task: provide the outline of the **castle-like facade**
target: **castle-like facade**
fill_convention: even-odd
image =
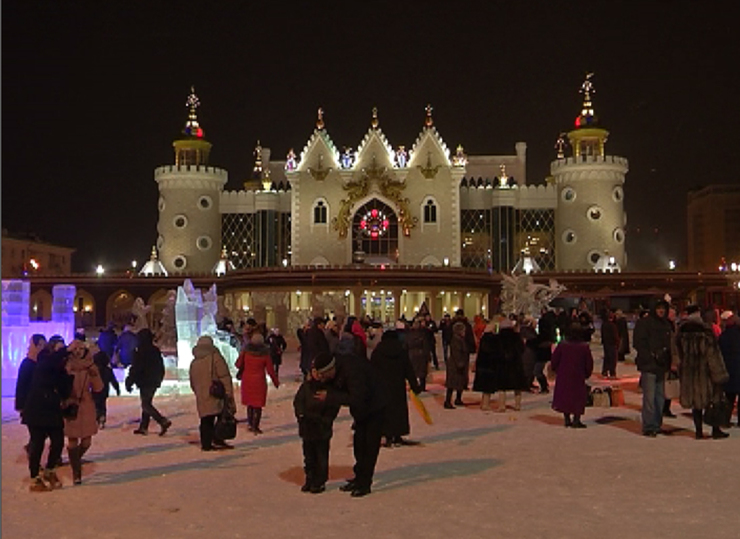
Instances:
[[[556,159],[551,163],[551,175],[540,185],[527,184],[525,142],[517,142],[511,155],[466,155],[461,145],[451,152],[435,126],[430,105],[423,125],[412,147],[393,146],[382,131],[377,110],[373,110],[369,130],[356,148],[338,148],[331,137],[320,108],[314,130],[299,155],[291,149],[285,160],[273,160],[269,149],[256,145],[254,173],[242,191],[225,191],[227,171],[209,165],[210,146],[197,119],[198,100],[193,91],[186,102],[190,113],[181,137],[174,141],[175,163],[155,169],[160,196],[157,247],[160,260],[167,271],[189,274],[258,267],[375,265],[444,266],[486,269],[491,272],[528,271],[619,271],[627,265],[623,184],[628,166],[625,158],[607,155],[605,149],[608,132],[599,125],[592,103],[593,88],[589,77],[582,86],[583,106],[572,130],[558,139]]]

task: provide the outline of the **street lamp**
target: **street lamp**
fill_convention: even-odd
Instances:
[[[668,265],[669,270],[671,270],[671,271],[676,269],[676,264],[674,260],[669,260]]]
[[[98,264],[95,270],[95,272],[98,276],[102,276],[103,275],[105,271],[104,267],[100,264]]]
[[[133,269],[135,270],[136,269],[138,265],[136,260],[132,260],[131,264]]]

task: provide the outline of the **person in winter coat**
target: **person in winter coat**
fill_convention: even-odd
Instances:
[[[619,338],[618,361],[623,363],[626,359],[626,355],[630,353],[630,343],[628,323],[627,319],[621,309],[617,309],[615,316],[615,321],[617,328]]]
[[[387,397],[383,385],[378,379],[376,371],[365,357],[358,355],[355,336],[348,332],[343,332],[335,355],[337,372],[333,382],[326,392],[317,392],[316,398],[333,406],[340,405],[349,406],[349,410],[354,422],[353,450],[355,459],[354,477],[339,489],[351,493],[352,497],[363,497],[370,493],[375,468],[380,449]]]
[[[553,409],[563,414],[565,427],[586,428],[586,425],[581,422],[581,417],[585,412],[588,395],[588,389],[586,382],[593,372],[594,361],[589,346],[584,340],[582,324],[574,323],[566,331],[566,339],[558,345],[552,355],[552,368],[557,374],[557,380],[555,386],[552,405]]]
[[[173,423],[161,414],[152,403],[153,399],[164,378],[165,371],[163,357],[158,347],[154,345],[152,332],[148,329],[142,329],[138,334],[138,345],[135,351],[132,364],[125,381],[126,390],[131,392],[134,385],[139,388],[142,412],[140,425],[138,429],[134,430],[134,434],[147,435],[151,417],[160,425],[160,436],[164,436]]]
[[[111,367],[110,360],[106,352],[99,348],[97,344],[91,344],[89,350],[94,362],[98,369],[103,385],[102,391],[92,393],[95,404],[97,424],[100,429],[104,429],[107,419],[107,402],[110,392],[110,385],[115,390],[118,396],[120,396],[120,386]]]
[[[528,389],[524,371],[522,358],[524,351],[524,344],[520,335],[516,330],[514,321],[508,318],[501,321],[499,325],[499,332],[496,336],[493,354],[494,382],[495,391],[499,394],[497,411],[503,413],[506,409],[506,391],[514,390],[515,404],[514,409],[518,412],[521,408],[522,391]]]
[[[282,363],[282,356],[287,347],[287,343],[284,337],[280,334],[280,330],[277,327],[272,329],[267,339],[267,343],[270,348],[270,355],[275,371],[276,375],[279,375],[279,369]]]
[[[280,383],[271,361],[269,347],[264,343],[264,339],[260,333],[253,333],[251,340],[240,354],[236,362],[237,372],[237,379],[241,380],[241,403],[247,407],[247,419],[250,431],[256,434],[262,434],[260,423],[263,409],[266,404],[267,389],[266,375],[269,375],[274,386],[278,388]]]
[[[112,358],[115,352],[118,339],[113,322],[110,322],[106,328],[100,331],[97,342],[97,347],[108,355],[109,359]]]
[[[302,334],[301,343],[300,368],[305,378],[310,370],[313,359],[320,353],[330,353],[329,344],[324,333],[325,327],[325,320],[321,317],[316,317],[310,327],[305,328]]]
[[[98,431],[97,417],[93,393],[103,391],[103,382],[90,350],[79,340],[74,340],[67,349],[69,354],[66,366],[67,373],[73,377],[72,388],[68,401],[78,406],[78,411],[76,417],[65,417],[64,433],[68,440],[67,450],[74,484],[79,485],[82,481],[82,458],[91,446],[92,438]]]
[[[496,325],[494,321],[491,321],[482,335],[479,344],[477,356],[475,364],[475,375],[473,385],[473,391],[477,391],[482,393],[481,406],[481,410],[486,411],[491,411],[491,396],[496,390],[495,384],[494,357],[496,342],[495,329]]]
[[[326,394],[336,374],[336,361],[332,355],[324,353],[315,358],[308,377],[301,385],[294,398],[294,410],[298,423],[304,458],[305,483],[301,488],[302,492],[320,493],[325,491],[325,486],[328,476],[330,441],[333,434],[333,423],[337,416],[340,408],[339,404],[332,404],[315,397],[320,393]]]
[[[452,337],[452,320],[449,314],[446,312],[439,324],[439,330],[441,334],[443,350],[443,357],[445,364],[448,358],[449,352],[449,348]]]
[[[431,354],[427,330],[423,328],[421,320],[415,318],[411,330],[405,331],[405,343],[414,373],[421,391],[426,391],[426,382]],[[401,342],[397,331],[396,333],[397,340]]]
[[[123,367],[127,367],[131,365],[133,361],[136,349],[138,346],[138,338],[140,334],[134,333],[132,326],[126,325],[123,331],[117,340],[114,351],[113,360],[115,364]]]
[[[426,329],[429,340],[432,361],[435,370],[439,370],[439,361],[437,356],[436,347],[437,349],[436,334],[439,328],[430,314],[426,314],[422,323],[423,327]]]
[[[356,352],[358,356],[368,360],[367,341],[367,335],[361,324],[357,318],[351,315],[347,320],[344,330],[345,332],[350,333],[354,336],[355,342]]]
[[[340,336],[338,331],[337,324],[333,319],[327,322],[325,327],[324,332],[327,342],[329,346],[329,353],[333,356],[335,352],[338,345]]]
[[[452,329],[453,330],[449,356],[446,365],[446,376],[445,380],[446,396],[444,403],[444,409],[454,409],[455,407],[452,403],[452,397],[453,391],[456,392],[456,398],[454,404],[458,406],[464,406],[462,399],[462,392],[468,388],[469,378],[469,356],[471,352],[470,343],[468,336],[468,328],[463,321],[459,320],[453,324]],[[472,328],[469,334],[472,335]]]
[[[672,326],[667,317],[669,305],[665,300],[659,300],[649,314],[639,319],[635,326],[634,335],[634,346],[636,350],[636,365],[641,374],[640,381],[642,392],[642,431],[644,436],[655,437],[661,431],[664,402],[664,381],[666,373],[672,368]]]
[[[522,357],[523,366],[526,383],[526,387],[532,390],[533,386],[533,381],[535,377],[535,369],[538,359],[538,350],[540,343],[540,335],[536,332],[534,319],[530,316],[526,316],[522,321],[520,328],[520,336],[524,342],[525,346]],[[495,322],[492,326],[491,332],[495,332]]]
[[[617,379],[616,369],[618,360],[619,338],[618,328],[615,321],[615,316],[613,312],[605,310],[601,316],[602,321],[601,330],[601,340],[604,352],[604,355],[601,374],[604,378],[608,377],[612,379]]]
[[[728,402],[728,414],[726,424],[730,426],[733,409],[740,393],[740,318],[735,314],[729,313],[727,314],[723,313],[723,318],[725,327],[718,341],[729,376],[729,380],[724,387],[725,392]],[[737,423],[740,427],[740,416]]]
[[[39,492],[48,491],[63,486],[54,469],[60,464],[64,443],[64,422],[62,404],[70,395],[71,387],[71,380],[65,369],[68,354],[61,336],[55,335],[50,338],[46,347],[38,356],[29,391],[26,397],[21,418],[31,434],[28,463],[31,479],[30,492]],[[44,474],[40,476],[40,463],[44,449],[46,438],[51,440]]]
[[[688,318],[677,328],[676,343],[679,357],[680,397],[681,405],[685,408],[691,408],[694,422],[696,439],[703,439],[703,412],[711,404],[719,404],[723,396],[722,386],[730,379],[713,330],[704,323],[699,306],[689,306],[687,310]],[[724,422],[724,417],[721,424],[712,424],[712,438],[718,440],[730,436],[719,428]]]
[[[388,447],[413,444],[402,437],[410,433],[409,415],[406,388],[407,381],[413,392],[418,395],[421,391],[421,387],[409,356],[409,351],[402,344],[396,331],[390,330],[383,333],[381,340],[372,353],[370,361],[376,372],[378,378],[384,386],[388,399],[383,422],[382,433],[386,441],[384,446]]]
[[[189,376],[190,386],[196,398],[196,406],[200,421],[199,432],[202,451],[206,451],[226,449],[232,449],[233,447],[215,436],[215,422],[225,408],[232,413],[236,414],[236,407],[231,374],[225,360],[220,352],[214,345],[211,336],[201,336],[193,350],[194,357],[189,369]],[[221,381],[225,390],[226,399],[214,397],[210,391],[212,384],[216,380]]]
[[[45,336],[41,334],[34,334],[29,341],[26,358],[23,359],[19,367],[17,377],[15,395],[15,410],[22,414],[25,403],[30,390],[33,376],[37,363],[37,359],[40,352],[46,347],[47,343]],[[29,431],[29,442],[23,447],[28,454],[30,445],[30,428]]]

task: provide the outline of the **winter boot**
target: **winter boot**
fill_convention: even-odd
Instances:
[[[456,393],[456,398],[454,402],[455,405],[458,406],[464,406],[464,402],[462,400],[462,391],[458,390]]]
[[[49,485],[50,490],[62,488],[62,484],[54,470],[56,469],[45,469],[43,476],[44,481]]]
[[[515,392],[515,402],[514,409],[515,411],[519,411],[521,410],[521,406],[522,396],[521,392]]]
[[[253,408],[253,418],[252,431],[256,434],[262,434],[263,432],[259,427],[261,419],[262,412],[262,408]]]
[[[490,411],[491,409],[490,402],[491,398],[491,394],[489,393],[483,393],[482,395],[481,408],[482,411]]]
[[[73,481],[74,485],[80,485],[82,482],[82,448],[79,446],[68,448],[68,455],[72,471]]]
[[[32,478],[29,487],[29,492],[47,492],[53,490],[43,479],[40,475],[35,476],[37,477]]]
[[[506,411],[506,392],[504,391],[500,391],[499,393],[498,404],[498,408],[496,411],[499,413],[505,413]]]
[[[247,419],[248,429],[249,431],[253,431],[254,416],[254,411],[253,407],[249,406],[247,406]]]

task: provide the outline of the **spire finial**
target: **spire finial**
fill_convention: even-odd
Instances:
[[[425,122],[425,126],[429,128],[433,126],[433,122],[432,115],[433,108],[430,103],[425,107],[426,117]]]
[[[378,112],[378,111],[377,107],[373,107],[372,112],[372,118],[371,125],[373,129],[377,129],[379,125]]]
[[[316,128],[320,130],[324,129],[325,125],[323,118],[324,114],[324,111],[322,107],[319,107],[317,111],[317,117]]]
[[[158,256],[157,252],[156,245],[153,245],[152,248],[150,256],[150,260],[152,261],[156,261],[158,258]]]
[[[262,171],[263,170],[262,165],[262,147],[260,141],[258,140],[254,151],[255,159],[255,163],[253,173],[254,179],[261,179]]]
[[[591,80],[594,74],[593,72],[586,73],[586,78],[582,84],[580,92],[584,94],[584,100],[583,109],[589,109],[592,107],[591,96],[592,93],[596,93]]]
[[[566,144],[566,140],[565,139],[566,133],[562,132],[559,135],[557,140],[555,144],[555,148],[557,149],[557,159],[564,159],[564,148]]]
[[[189,110],[188,117],[184,130],[186,135],[203,139],[204,133],[198,122],[197,115],[197,109],[200,105],[199,99],[195,93],[194,86],[191,86],[191,91],[186,100],[186,106]]]
[[[499,167],[500,168],[499,187],[503,188],[507,188],[509,185],[509,181],[508,183],[509,178],[506,173],[506,168],[505,164],[501,163]]]

